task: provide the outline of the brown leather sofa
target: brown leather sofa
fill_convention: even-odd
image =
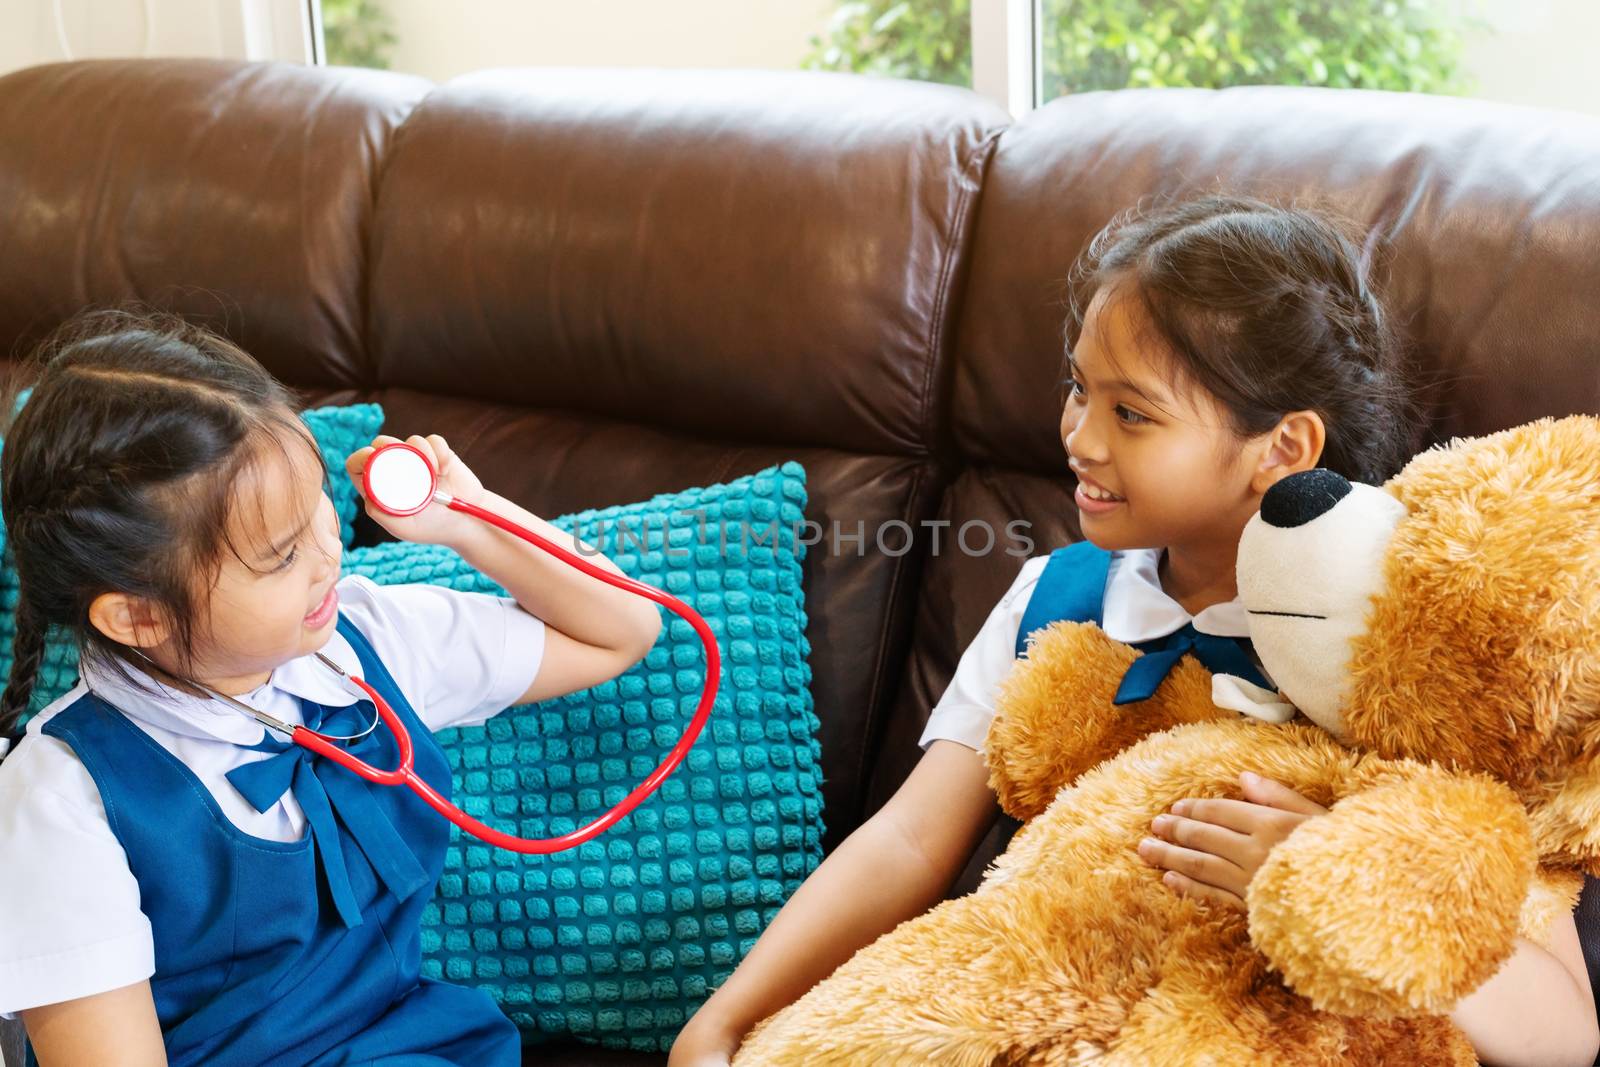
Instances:
[[[805,583],[830,848],[887,799],[920,755],[915,742],[962,649],[1022,562],[1005,528],[1022,521],[1038,554],[1078,536],[1056,423],[1065,271],[1089,236],[1118,211],[1163,195],[1223,189],[1331,203],[1386,238],[1387,285],[1426,378],[1427,417],[1419,443],[1600,406],[1600,122],[1577,115],[1415,95],[1268,88],[1118,92],[1061,99],[1018,122],[973,93],[939,86],[828,74],[563,70],[486,71],[438,87],[414,77],[366,71],[165,59],[35,67],[0,78],[0,350],[19,356],[34,339],[82,306],[137,298],[224,329],[311,402],[380,401],[391,433],[443,433],[491,487],[546,516],[721,480],[793,458],[810,472],[809,516],[825,533],[806,560]],[[649,1064],[665,1057],[541,1046],[527,1062]],[[970,887],[993,851],[986,845],[952,892]]]

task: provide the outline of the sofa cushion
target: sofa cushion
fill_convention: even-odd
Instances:
[[[397,140],[379,193],[372,270],[373,343],[380,384],[581,412],[749,442],[830,446],[863,452],[926,454],[937,442],[948,344],[972,214],[995,132],[1009,120],[1003,111],[970,91],[908,81],[772,71],[524,69],[479,72],[453,80],[425,98]]]
[[[282,379],[297,385],[357,385],[370,379],[363,341],[368,236],[377,174],[395,130],[431,85],[424,79],[387,72],[273,63],[166,58],[146,60],[94,60],[33,66],[0,77],[0,229],[7,253],[0,260],[0,349],[18,355],[54,326],[86,306],[135,301],[178,313],[231,337]]]
[[[1088,93],[1062,98],[1026,116],[1002,134],[985,184],[974,241],[970,282],[957,334],[952,414],[957,445],[972,460],[1064,476],[1058,428],[1067,272],[1090,238],[1118,213],[1167,198],[1225,191],[1330,208],[1369,228],[1386,246],[1374,251],[1383,289],[1414,352],[1432,419],[1417,429],[1417,444],[1489,432],[1544,416],[1600,410],[1600,385],[1590,353],[1600,326],[1600,255],[1600,117],[1426,94],[1282,87],[1240,87],[1221,90],[1165,89]]]

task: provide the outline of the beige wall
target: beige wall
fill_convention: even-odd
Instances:
[[[0,72],[63,59],[154,56],[197,56],[304,61],[309,57],[309,21],[303,0],[0,0]]]
[[[384,0],[399,33],[392,67],[439,81],[485,67],[531,65],[795,68],[808,49],[808,37],[822,31],[835,5],[831,0],[448,0]]]
[[[1600,79],[1595,76],[1595,45],[1600,39],[1600,0],[1478,0],[1478,15],[1487,23],[1489,32],[1468,40],[1466,65],[1477,81],[1475,96],[1516,103],[1572,109],[1600,115]]]
[[[195,55],[224,55],[224,27],[219,24],[217,8],[207,0],[161,0],[160,5],[147,0],[60,0],[61,31],[58,35],[56,11],[50,0],[0,0],[0,71],[72,57],[127,56],[143,54]]]

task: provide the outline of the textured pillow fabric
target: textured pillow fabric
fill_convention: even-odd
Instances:
[[[302,411],[301,417],[311,430],[328,469],[330,485],[329,492],[340,521],[340,536],[344,548],[349,549],[353,543],[354,525],[360,505],[359,495],[352,480],[345,472],[345,460],[353,452],[367,445],[380,430],[384,416],[381,406],[374,402],[341,406],[326,406]]]
[[[346,456],[367,444],[380,430],[384,415],[380,405],[368,403],[355,405],[314,408],[301,413],[329,467],[330,493],[341,523],[341,540],[346,549],[350,548],[360,496],[343,468]],[[55,632],[48,642],[31,702],[33,714],[75,686],[78,676],[76,647],[63,633]],[[10,675],[15,634],[15,614],[19,592],[18,578],[6,544],[3,519],[0,515],[0,597],[0,685]],[[19,410],[32,392],[24,389],[19,395]]]
[[[723,682],[709,721],[683,764],[626,819],[576,850],[543,857],[494,849],[454,829],[444,875],[423,920],[424,974],[488,989],[530,1040],[563,1033],[613,1047],[665,1051],[689,1015],[741,960],[785,900],[821,861],[820,753],[809,682],[798,534],[805,498],[804,470],[788,463],[734,481],[556,519],[553,523],[606,553],[629,575],[679,596],[704,615],[723,649]],[[693,715],[703,678],[704,651],[691,625],[662,608],[667,623],[655,648],[634,670],[590,690],[503,712],[482,726],[440,732],[454,772],[454,798],[464,811],[502,830],[537,839],[570,832],[607,811],[660,763]],[[446,548],[392,542],[350,551],[345,569],[383,583],[426,582],[502,594],[503,590]]]

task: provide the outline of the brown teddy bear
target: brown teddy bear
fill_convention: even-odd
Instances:
[[[868,1065],[1477,1063],[1469,1043],[1444,1015],[1509,957],[1516,934],[1542,941],[1559,909],[1571,909],[1584,872],[1600,872],[1600,420],[1576,416],[1455,443],[1420,455],[1383,489],[1351,484],[1323,470],[1293,476],[1271,490],[1240,542],[1238,585],[1262,664],[1300,715],[1280,724],[1222,709],[1280,698],[1183,660],[1152,699],[1131,710],[1112,706],[1117,682],[1136,654],[1090,624],[1058,623],[1037,633],[1005,684],[986,746],[993,784],[1006,811],[1027,822],[976,891],[898,926],[750,1034],[734,1061],[740,1067]],[[1234,795],[1240,772],[1262,772],[1330,808],[1275,847],[1248,887],[1246,912],[1177,895],[1134,852],[1154,817],[1182,797]]]

